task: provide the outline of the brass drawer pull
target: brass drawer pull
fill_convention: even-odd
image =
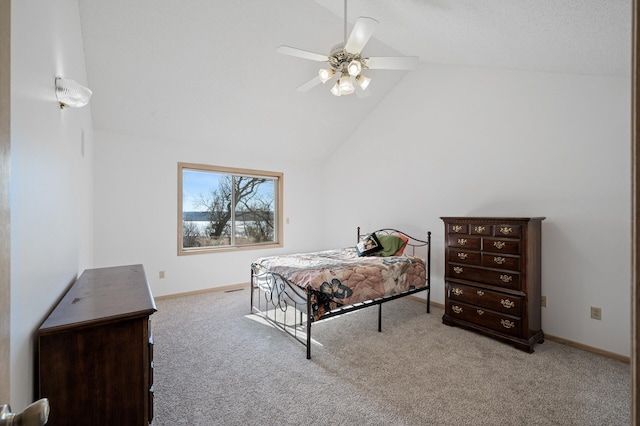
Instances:
[[[478,315],[482,316],[482,314],[483,316],[485,312],[483,310],[479,309],[477,311]]]
[[[514,322],[505,319],[501,319],[501,325],[505,328],[509,329],[514,327],[515,326]]]
[[[475,231],[479,233],[484,232],[486,228],[483,226],[476,226],[474,229]]]
[[[504,307],[509,309],[515,306],[515,304],[514,302],[509,300],[510,299],[501,299],[501,303]]]
[[[484,296],[485,293],[483,291],[479,290],[477,290],[477,295],[480,296]]]
[[[505,258],[501,257],[494,257],[493,259],[496,264],[502,265],[506,260]]]
[[[462,246],[467,245],[468,241],[467,239],[460,238],[456,241]]]
[[[463,310],[462,308],[456,305],[454,305],[453,307],[452,305],[452,310],[456,313],[458,314],[462,312]]]
[[[452,291],[452,293],[458,296],[463,294],[463,290],[458,288],[453,288]]]
[[[509,275],[500,275],[500,280],[506,283],[511,282],[513,279],[513,277]]]
[[[504,248],[506,244],[504,242],[500,241],[495,241],[493,245],[498,249],[500,249]]]
[[[460,253],[457,253],[458,258],[463,260],[467,258],[468,256],[468,254],[467,253],[463,253],[459,252]]]
[[[512,233],[513,232],[513,228],[511,227],[501,227],[500,229],[500,233],[505,234],[503,235],[508,235]]]
[[[454,267],[453,269],[456,274],[459,274],[463,272],[463,268],[461,267]]]
[[[458,232],[462,231],[463,227],[460,225],[456,225],[452,226],[453,231],[457,233]]]

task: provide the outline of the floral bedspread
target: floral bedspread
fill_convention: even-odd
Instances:
[[[406,255],[385,257],[369,256],[359,257],[354,248],[344,248],[317,252],[265,257],[259,259],[254,263],[260,269],[279,274],[292,283],[304,289],[312,298],[313,314],[315,321],[325,313],[342,305],[347,305],[396,294],[413,289],[426,287],[426,267],[423,259]]]

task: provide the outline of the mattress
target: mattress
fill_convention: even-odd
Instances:
[[[314,316],[320,315],[325,311],[343,305],[348,305],[397,294],[410,290],[421,288],[427,286],[425,261],[420,258],[406,255],[382,257],[376,256],[359,256],[354,248],[343,248],[316,252],[265,257],[258,259],[254,264],[255,271],[259,273],[276,273],[291,283],[303,289],[310,295],[315,296]]]

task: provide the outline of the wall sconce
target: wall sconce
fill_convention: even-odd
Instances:
[[[62,110],[65,107],[79,108],[88,104],[92,95],[92,91],[73,80],[61,77],[56,77],[55,82],[55,87],[56,97]]]

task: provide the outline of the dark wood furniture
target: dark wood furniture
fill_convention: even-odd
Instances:
[[[148,425],[153,419],[153,341],[150,318],[156,308],[142,265],[124,266],[86,270],[72,286],[39,329],[39,358],[38,381],[40,398],[49,398],[50,408],[49,425]]]
[[[467,328],[511,344],[520,349],[531,353],[536,342],[543,343],[544,336],[541,326],[541,223],[544,218],[442,217],[445,228],[445,312],[442,319],[444,324]]]

